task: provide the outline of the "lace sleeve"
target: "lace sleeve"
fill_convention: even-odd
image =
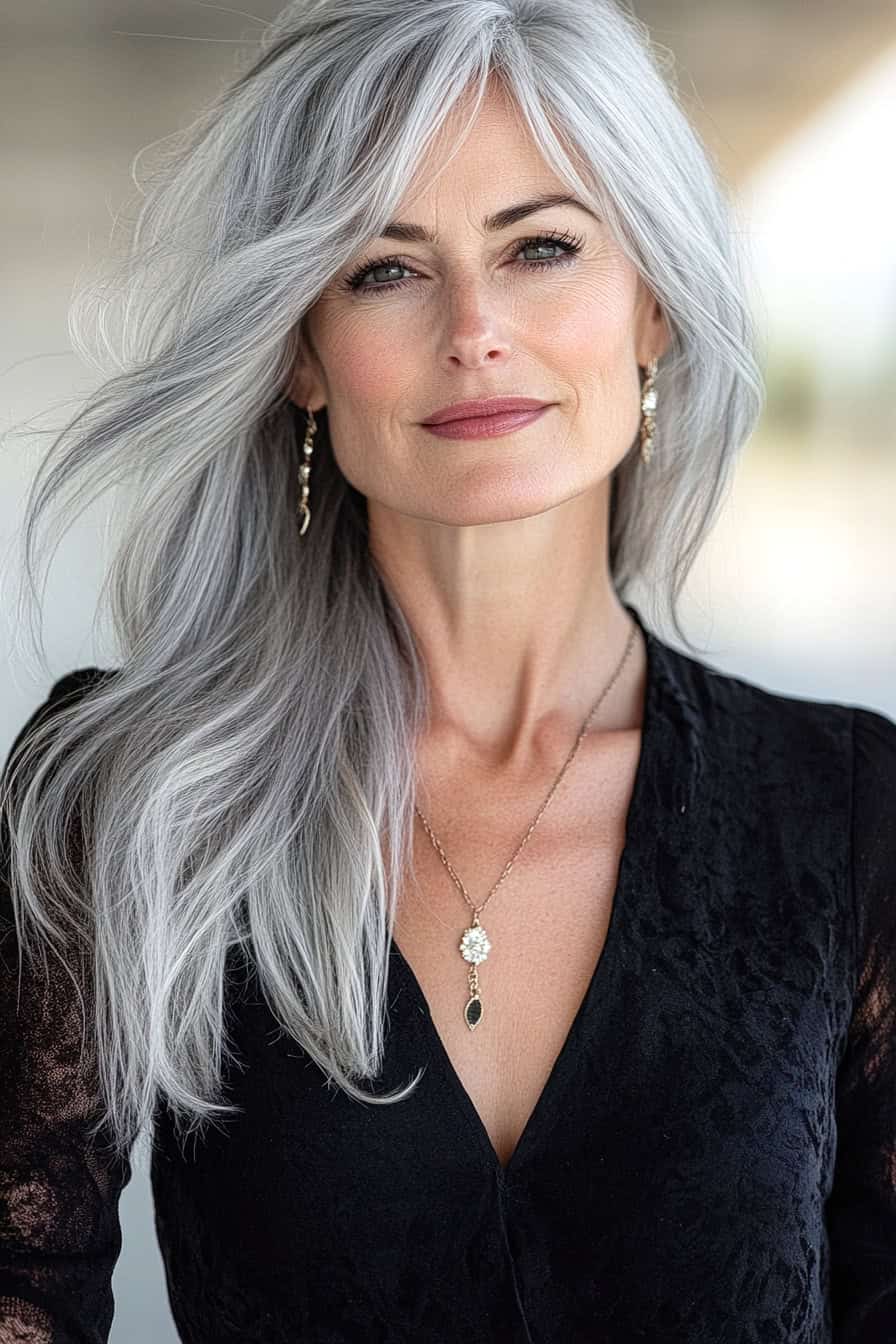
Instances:
[[[896,1340],[896,723],[873,710],[853,708],[853,772],[852,876],[858,961],[852,1018],[837,1078],[837,1159],[827,1217],[831,1249],[834,1344],[891,1344]]]
[[[9,830],[4,816],[0,824],[0,1126],[0,1344],[101,1344],[108,1340],[114,1309],[111,1276],[122,1245],[117,1200],[131,1174],[130,1161],[109,1162],[85,1132],[94,1119],[95,1080],[88,1065],[81,1063],[82,1001],[56,955],[50,949],[45,962],[20,954],[9,886]],[[32,726],[65,698],[87,686],[96,669],[85,668],[62,677],[21,729],[5,761],[4,772]],[[86,993],[83,997],[83,1019],[90,1023],[92,1006]]]

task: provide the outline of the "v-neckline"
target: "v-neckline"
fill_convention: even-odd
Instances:
[[[573,1050],[598,985],[607,975],[606,965],[616,954],[620,936],[620,926],[625,917],[630,883],[631,856],[645,823],[644,810],[648,775],[657,727],[657,664],[659,653],[655,636],[644,624],[636,608],[624,602],[625,607],[640,628],[645,641],[646,659],[645,691],[640,749],[626,817],[623,846],[620,854],[609,922],[602,949],[565,1039],[506,1164],[501,1161],[482,1118],[462,1082],[435,1025],[427,999],[413,969],[393,937],[390,944],[420,1009],[421,1029],[444,1075],[455,1093],[460,1108],[484,1150],[485,1158],[501,1182],[506,1182],[522,1160],[520,1155],[533,1144],[539,1123],[554,1094],[559,1094],[571,1065]]]

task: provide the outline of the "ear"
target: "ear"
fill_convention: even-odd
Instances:
[[[303,410],[310,407],[314,411],[318,411],[325,406],[327,400],[319,363],[306,334],[303,320],[297,329],[295,351],[292,368],[286,388],[288,398]]]
[[[638,364],[645,367],[652,358],[660,359],[667,351],[671,343],[671,333],[667,319],[659,302],[642,281],[641,303],[639,307],[636,347],[636,356]]]

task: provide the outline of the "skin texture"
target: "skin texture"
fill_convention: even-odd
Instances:
[[[396,594],[421,645],[431,682],[433,714],[417,746],[418,801],[475,906],[482,907],[556,779],[584,721],[623,655],[632,624],[612,586],[608,564],[610,476],[637,436],[641,417],[639,367],[666,350],[669,336],[658,304],[601,222],[573,205],[552,205],[493,235],[482,228],[484,216],[543,192],[569,192],[543,161],[503,94],[494,84],[464,145],[449,163],[440,137],[396,217],[435,230],[438,244],[372,239],[311,308],[289,393],[300,407],[327,408],[334,454],[345,477],[368,498],[371,554]],[[456,943],[473,916],[418,819],[410,880],[398,900],[394,935],[428,1002],[435,1030],[502,1163],[508,1161],[549,1075],[604,946],[640,748],[647,657],[640,634],[549,807],[481,918],[494,947],[479,972],[488,1024],[471,1033],[462,1019],[467,973]],[[433,437],[418,423],[439,407],[470,397],[526,395],[557,403],[532,424],[495,439],[455,441]],[[551,230],[582,236],[583,248],[570,264],[529,271],[521,262],[564,254],[556,243],[539,252],[521,241]],[[395,255],[403,269],[367,272],[366,284],[406,278],[400,288],[351,294],[338,284],[358,265]]]
[[[310,308],[289,395],[302,407],[327,408],[334,455],[343,474],[368,500],[372,554],[396,592],[421,643],[433,687],[432,733],[465,756],[515,775],[528,773],[542,751],[559,767],[591,705],[623,653],[630,622],[610,583],[607,542],[610,475],[637,435],[641,416],[638,366],[665,352],[668,338],[660,307],[600,220],[571,205],[547,207],[495,235],[481,229],[485,215],[543,191],[567,191],[528,138],[507,98],[494,84],[464,145],[428,189],[408,192],[396,216],[434,229],[439,245],[371,239]],[[453,441],[432,436],[418,423],[434,410],[459,399],[506,394],[531,396],[556,403],[538,421],[494,439]],[[563,248],[521,249],[520,242],[546,229],[581,235],[583,250],[568,264],[530,272],[523,261],[563,256]],[[358,262],[400,256],[402,269],[367,272],[368,286],[404,278],[400,289],[351,293],[338,286]],[[638,656],[631,656],[610,697],[619,727],[634,719],[624,688],[637,682]],[[427,181],[445,163],[441,136],[417,178]]]

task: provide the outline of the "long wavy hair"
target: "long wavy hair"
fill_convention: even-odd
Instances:
[[[676,601],[724,498],[733,463],[760,415],[763,397],[734,204],[680,105],[670,64],[632,14],[605,0],[296,0],[262,31],[259,49],[189,127],[172,136],[141,196],[127,253],[74,298],[69,332],[105,376],[43,454],[25,508],[19,607],[30,624],[48,548],[84,504],[112,486],[128,488],[104,585],[121,662],[28,736],[3,794],[11,844],[9,876],[22,952],[54,947],[79,991],[88,989],[97,1059],[98,1124],[125,1153],[164,1097],[182,1133],[236,1110],[223,1095],[221,1064],[234,1056],[225,1028],[228,957],[249,954],[276,1020],[351,1098],[386,1105],[410,1095],[420,1074],[397,1092],[372,1094],[361,1085],[380,1073],[386,1027],[388,962],[396,899],[413,848],[415,743],[429,710],[427,675],[412,629],[369,555],[366,502],[337,469],[322,410],[313,461],[311,528],[299,540],[297,506],[305,415],[286,396],[305,314],[327,284],[394,214],[432,139],[457,101],[470,94],[469,127],[492,78],[501,81],[555,173],[598,212],[662,306],[673,340],[659,367],[656,449],[648,471],[638,464],[637,440],[613,473],[609,560],[617,591],[638,580],[664,601],[682,641]],[[84,337],[97,332],[114,368],[95,359]]]

